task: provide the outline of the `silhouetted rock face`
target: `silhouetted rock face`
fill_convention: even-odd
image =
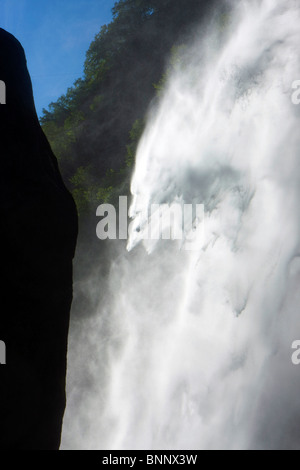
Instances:
[[[55,158],[39,124],[34,105],[31,82],[27,69],[24,52],[19,42],[4,30],[0,28],[0,79],[6,84],[6,105],[0,105],[0,208],[1,212],[0,229],[0,339],[6,343],[7,365],[0,366],[0,449],[22,449],[39,450],[58,449],[60,444],[62,420],[65,407],[65,386],[67,343],[70,310],[72,298],[72,264],[77,236],[77,214],[73,200],[62,181]]]

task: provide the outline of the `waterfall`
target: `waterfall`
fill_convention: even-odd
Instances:
[[[127,246],[114,242],[120,254],[112,262],[103,298],[93,317],[74,326],[70,339],[68,405],[64,428],[63,447],[82,449],[299,449],[300,425],[300,370],[291,362],[293,342],[300,338],[299,302],[300,298],[300,212],[300,108],[296,104],[297,82],[300,78],[300,3],[293,0],[243,1],[232,3],[232,9],[221,18],[217,13],[183,50],[167,81],[157,106],[149,112],[146,128],[138,149],[132,183],[132,200],[130,215],[134,221]],[[197,249],[185,250],[183,241],[142,240],[146,214],[152,204],[174,204],[204,204],[203,237]],[[90,290],[101,288],[101,281],[95,278]]]

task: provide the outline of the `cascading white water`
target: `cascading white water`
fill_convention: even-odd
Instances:
[[[131,252],[121,248],[117,262],[112,263],[108,289],[93,319],[74,327],[70,347],[69,398],[64,430],[63,448],[84,449],[199,449],[300,448],[300,370],[291,363],[291,343],[300,337],[300,320],[298,312],[300,296],[300,215],[298,205],[300,198],[300,109],[292,103],[292,83],[300,77],[300,2],[291,0],[240,1],[226,18],[227,26],[222,28],[219,19],[214,21],[210,31],[187,50],[182,64],[178,66],[169,80],[157,110],[152,113],[139,147],[132,184],[133,202],[130,215],[136,218],[152,204],[178,201],[205,204],[205,233],[203,243],[197,251],[186,251],[176,242],[138,242],[137,232],[132,232],[128,246]]]

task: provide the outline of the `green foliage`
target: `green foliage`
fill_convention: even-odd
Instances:
[[[129,134],[130,138],[130,144],[127,145],[127,150],[126,165],[128,168],[132,168],[134,163],[138,144],[144,130],[145,124],[144,120],[140,119],[137,119],[134,123],[131,130]]]
[[[207,3],[203,0],[190,0],[186,2],[179,0],[119,0],[113,8],[113,22],[102,27],[92,42],[86,54],[83,77],[78,79],[56,102],[50,104],[48,110],[43,110],[41,124],[58,159],[63,177],[73,194],[80,214],[94,213],[97,205],[104,202],[115,202],[119,195],[128,194],[131,173],[133,169],[137,147],[145,125],[144,120],[149,104],[156,95],[153,82],[157,92],[161,93],[169,76],[176,68],[184,66],[185,47],[182,43],[182,38],[203,13]],[[173,46],[169,68],[165,71],[165,60]]]
[[[48,121],[43,125],[43,129],[56,156],[59,162],[60,163],[66,160],[69,160],[68,154],[69,148],[69,142],[64,132],[64,128],[57,125],[55,121]]]
[[[163,94],[167,83],[172,74],[181,70],[185,67],[185,54],[187,49],[187,45],[181,44],[182,45],[173,46],[171,50],[171,55],[168,68],[158,83],[153,85],[159,97]]]
[[[90,106],[90,110],[93,112],[98,110],[100,106],[103,101],[104,98],[103,95],[96,95],[93,100]]]

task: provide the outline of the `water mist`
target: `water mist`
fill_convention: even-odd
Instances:
[[[150,113],[147,126],[138,149],[132,184],[131,217],[138,222],[139,230],[132,230],[127,247],[112,241],[120,252],[117,261],[112,262],[106,291],[93,317],[73,325],[70,342],[68,407],[65,421],[63,447],[77,449],[295,449],[300,447],[300,371],[291,361],[293,341],[300,338],[299,300],[300,260],[300,162],[300,108],[292,102],[293,84],[300,76],[300,6],[298,0],[239,1],[226,16],[216,15],[205,34],[196,35],[192,45],[185,49],[168,81],[157,108]],[[141,241],[145,221],[143,215],[152,204],[205,204],[204,238],[196,251],[185,251],[181,241]],[[94,289],[101,288],[101,280],[95,278],[86,285]]]

